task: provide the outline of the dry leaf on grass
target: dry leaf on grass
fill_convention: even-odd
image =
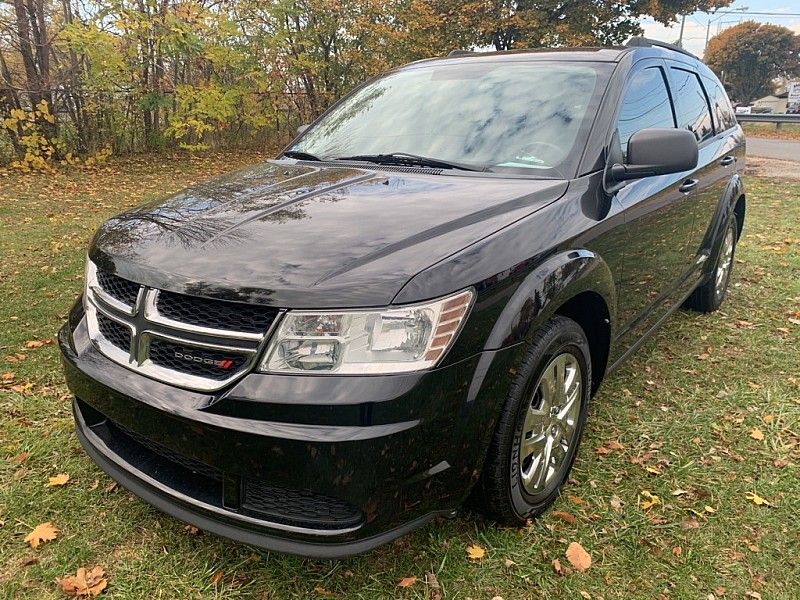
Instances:
[[[49,477],[47,485],[52,487],[63,486],[68,482],[70,478],[69,474],[61,473],[54,476]]]
[[[485,557],[487,551],[482,547],[478,545],[470,545],[466,547],[466,554],[470,560],[479,560]]]
[[[46,340],[30,340],[25,343],[25,348],[30,349],[36,349],[45,346],[50,346],[53,342],[51,338]]]
[[[751,501],[758,506],[765,506],[769,507],[774,506],[769,501],[754,492],[746,494],[746,498]]]
[[[36,526],[24,539],[32,548],[38,547],[42,542],[51,541],[57,538],[59,530],[54,527],[51,522],[45,522]]]
[[[552,516],[567,523],[571,525],[577,523],[577,518],[569,513],[561,511],[552,511]]]
[[[56,581],[60,589],[67,595],[82,598],[96,597],[106,589],[108,585],[108,581],[103,567],[99,566],[95,566],[90,572],[83,568],[77,569],[76,575],[68,575]]]
[[[640,505],[643,510],[648,510],[653,507],[662,503],[659,497],[650,493],[648,490],[643,490],[640,494]]]
[[[214,587],[217,587],[222,579],[224,575],[224,571],[222,570],[216,570],[211,579],[211,582]]]
[[[578,572],[582,572],[586,570],[591,566],[592,562],[591,556],[589,554],[578,542],[573,542],[569,544],[566,553],[566,557],[570,563]]]
[[[764,435],[763,433],[759,428],[755,427],[749,432],[749,436],[754,439],[760,441],[764,439]]]
[[[555,573],[560,575],[563,574],[563,570],[559,559],[557,558],[556,558],[552,560],[551,564]]]
[[[397,586],[403,588],[407,588],[413,586],[417,580],[417,576],[411,576],[409,577],[404,577],[398,582]]]

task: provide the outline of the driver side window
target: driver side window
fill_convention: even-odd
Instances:
[[[660,67],[648,67],[638,72],[630,79],[622,102],[617,125],[623,155],[627,160],[627,148],[630,137],[639,130],[647,128],[676,128],[672,107],[663,71]]]

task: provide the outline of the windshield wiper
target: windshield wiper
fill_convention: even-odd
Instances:
[[[371,162],[377,164],[408,166],[416,166],[484,172],[491,171],[487,167],[468,165],[461,163],[418,155],[400,152],[393,152],[395,153],[358,155],[338,157],[334,160],[347,160]]]
[[[301,151],[288,150],[281,153],[281,155],[285,157],[299,160],[314,161],[318,162],[323,160],[321,158],[313,154]]]

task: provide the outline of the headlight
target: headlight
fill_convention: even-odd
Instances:
[[[468,312],[473,296],[472,291],[468,290],[445,298],[426,303],[382,310],[322,311],[289,311],[270,342],[260,368],[264,371],[283,373],[350,374],[378,374],[414,371],[433,367],[452,345]]]

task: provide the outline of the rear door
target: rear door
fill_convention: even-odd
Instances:
[[[623,273],[619,286],[619,303],[618,310],[620,329],[617,348],[622,351],[634,344],[677,300],[676,296],[692,267],[688,251],[694,218],[691,207],[692,186],[686,187],[687,181],[690,185],[693,174],[688,172],[646,178],[631,181],[617,193],[616,199],[621,204],[625,214],[626,242]],[[636,64],[629,75],[618,112],[617,127],[622,150],[627,151],[627,142],[636,131],[647,128],[675,128],[676,121],[667,81],[667,67],[664,61],[657,59],[647,59]]]
[[[686,250],[687,260],[699,265],[706,260],[710,252],[710,228],[731,174],[735,171],[736,158],[721,124],[714,123],[708,96],[701,82],[701,78],[695,70],[683,63],[668,61],[671,88],[675,104],[678,127],[692,131],[698,141],[699,152],[698,167],[691,179],[697,183],[694,191],[687,199],[687,205],[693,217],[693,223]]]

